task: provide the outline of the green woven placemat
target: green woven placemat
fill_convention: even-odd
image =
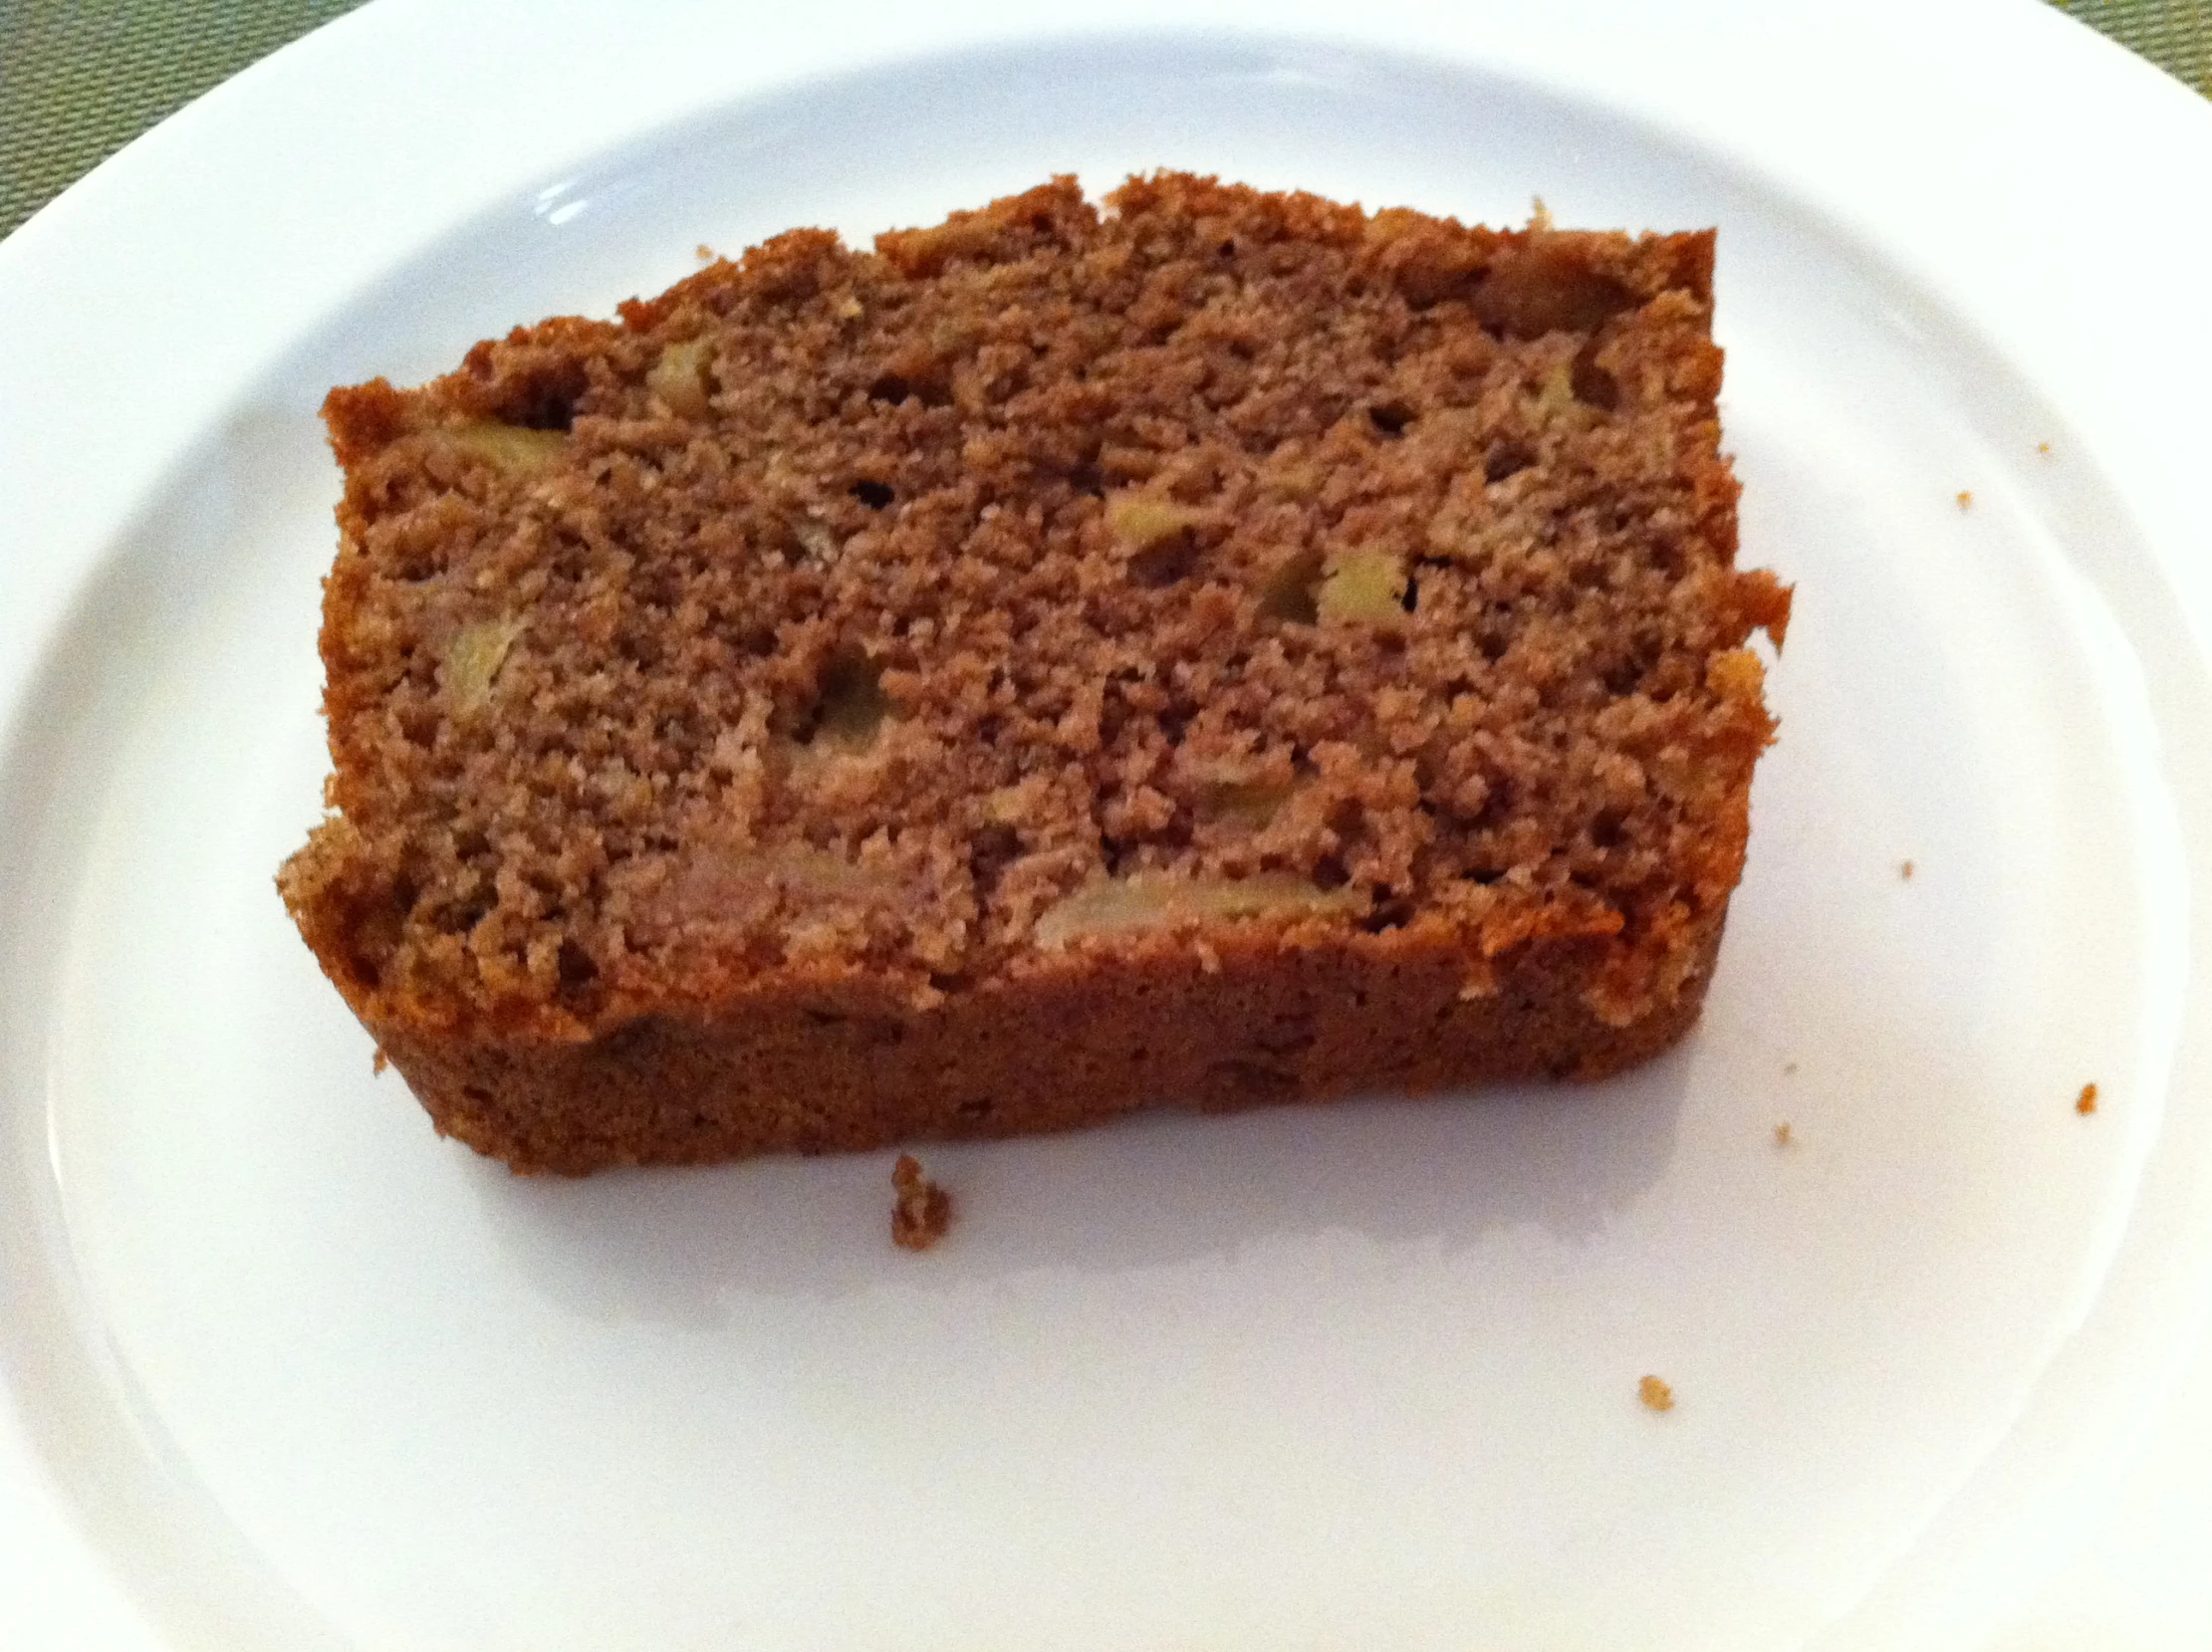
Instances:
[[[2207,97],[2212,97],[2212,0],[2052,0],[2060,8],[2143,56]]]
[[[363,0],[0,0],[0,236],[10,232],[47,200],[152,124],[267,54],[359,5]]]
[[[48,199],[157,120],[276,48],[355,7],[362,0],[0,0],[0,236],[11,231]],[[2207,95],[2212,97],[2212,0],[2051,0]]]

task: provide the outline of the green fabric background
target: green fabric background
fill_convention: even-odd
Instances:
[[[48,199],[148,126],[261,57],[356,6],[361,0],[0,0],[0,236],[10,232]],[[2212,0],[2051,0],[2205,94],[2212,98]]]

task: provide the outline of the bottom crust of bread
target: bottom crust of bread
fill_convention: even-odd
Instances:
[[[1349,935],[1334,944],[1286,946],[1258,937],[1032,973],[916,1006],[864,981],[786,991],[704,1011],[641,1016],[586,1041],[468,1038],[389,1025],[369,1029],[442,1132],[525,1173],[583,1174],[619,1165],[701,1163],[765,1153],[868,1150],[921,1139],[1008,1136],[1070,1130],[1156,1105],[1216,1112],[1286,1102],[1453,1090],[1510,1080],[1602,1077],[1648,1059],[1677,1042],[1697,1021],[1722,934],[1724,908],[1683,938],[1687,966],[1676,989],[1623,1026],[1603,1020],[1588,1002],[1606,945],[1583,937],[1533,941],[1494,961],[1476,988],[1463,949],[1418,935]]]

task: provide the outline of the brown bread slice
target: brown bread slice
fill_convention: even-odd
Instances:
[[[1790,601],[1770,575],[1734,571],[1736,486],[1718,449],[1711,237],[1491,230],[1165,174],[1129,181],[1097,211],[1069,178],[854,253],[827,232],[796,230],[604,321],[559,318],[474,347],[458,371],[413,391],[380,381],[333,391],[324,410],[347,482],[323,627],[332,811],[279,876],[285,900],[327,972],[443,1130],[526,1171],[1062,1129],[1155,1102],[1208,1106],[1612,1071],[1667,1047],[1695,1021],[1745,852],[1752,767],[1772,732],[1749,632],[1783,633]]]

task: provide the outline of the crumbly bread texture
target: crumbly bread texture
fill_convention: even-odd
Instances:
[[[443,1130],[526,1171],[1068,1128],[1154,1102],[1204,1107],[1613,1070],[1665,1048],[1694,1022],[1745,853],[1752,768],[1772,733],[1750,631],[1783,635],[1790,594],[1767,574],[1735,571],[1737,487],[1718,448],[1711,236],[1503,231],[1165,174],[1128,181],[1096,209],[1069,178],[854,252],[825,231],[796,230],[604,321],[559,318],[474,347],[458,371],[412,391],[379,380],[332,392],[324,412],[347,480],[324,620],[331,812],[279,876],[284,898],[324,968]]]
[[[893,1243],[901,1249],[918,1252],[933,1248],[948,1232],[955,1212],[950,1194],[927,1176],[919,1162],[910,1154],[900,1153],[891,1172],[894,1196],[889,1226]]]

